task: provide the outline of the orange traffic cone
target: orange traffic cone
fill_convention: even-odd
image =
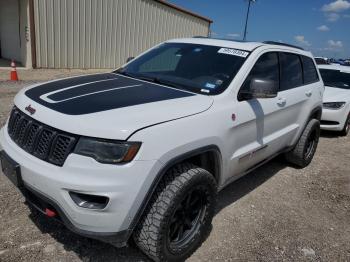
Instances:
[[[10,76],[10,80],[14,81],[18,81],[19,80],[18,77],[16,69],[16,65],[14,61],[15,60],[12,60],[11,65],[12,69],[11,70]]]

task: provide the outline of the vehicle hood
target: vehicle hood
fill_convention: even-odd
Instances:
[[[15,105],[22,111],[33,118],[45,124],[70,133],[87,136],[112,139],[125,140],[136,131],[142,128],[200,113],[210,108],[213,102],[212,97],[172,88],[112,73],[81,76],[52,81],[45,83],[28,87],[20,91],[15,98]]]
[[[323,100],[325,102],[346,102],[350,101],[350,90],[338,88],[330,87],[328,87],[326,85]]]

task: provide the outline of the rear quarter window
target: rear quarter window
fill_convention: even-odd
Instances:
[[[283,91],[298,87],[303,85],[303,76],[301,60],[299,56],[299,55],[288,53],[280,53],[279,58],[280,58],[281,76],[280,87],[280,91]]]
[[[305,84],[308,84],[318,82],[319,80],[318,74],[314,63],[312,59],[310,57],[302,56],[301,55],[303,65],[304,81]]]

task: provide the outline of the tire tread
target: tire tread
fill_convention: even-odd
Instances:
[[[285,153],[285,158],[288,162],[300,167],[305,167],[312,161],[306,161],[304,157],[304,150],[306,142],[310,133],[315,126],[316,125],[318,129],[318,134],[319,136],[320,122],[316,119],[311,119],[308,123],[304,130],[295,147],[289,152]],[[316,147],[315,150],[316,152]],[[313,155],[311,158],[312,159]]]
[[[178,192],[192,179],[196,176],[205,174],[216,187],[216,182],[213,176],[205,170],[189,163],[181,163],[168,171],[158,185],[145,212],[143,217],[136,228],[133,237],[136,244],[145,254],[155,261],[167,261],[161,249],[163,241],[163,237],[164,225],[163,221],[167,220],[171,214],[168,207],[171,206],[178,196]]]

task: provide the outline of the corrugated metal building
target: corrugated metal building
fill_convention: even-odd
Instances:
[[[210,29],[211,20],[161,0],[0,0],[0,56],[10,59],[15,59],[27,67],[48,68],[115,68],[123,64],[127,58],[138,54],[158,43],[171,38],[196,36],[208,36]]]

